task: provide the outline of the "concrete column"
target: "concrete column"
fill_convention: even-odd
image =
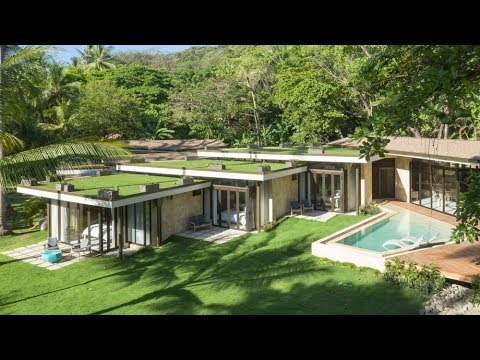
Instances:
[[[411,186],[410,181],[410,165],[411,159],[406,157],[397,157],[395,160],[395,198],[402,201],[410,202],[410,190]]]
[[[361,205],[363,205],[371,201],[372,201],[372,163],[370,162],[365,164],[361,164],[361,178],[360,183],[361,201]]]

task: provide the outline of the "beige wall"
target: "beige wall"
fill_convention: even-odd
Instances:
[[[361,205],[362,205],[371,201],[372,201],[372,163],[370,162],[365,164],[361,164],[361,175],[360,188],[361,196],[360,194],[361,200]]]
[[[161,222],[162,241],[165,241],[170,236],[176,233],[186,230],[188,226],[188,220],[190,216],[199,215],[203,213],[203,195],[193,196],[191,191],[188,192],[176,195],[175,194],[171,200],[169,197],[163,199],[163,202],[161,210],[161,214],[162,224]]]
[[[272,195],[273,215],[273,219],[276,219],[284,215],[290,211],[290,201],[295,201],[298,197],[298,176],[296,180],[292,180],[292,176],[290,175],[285,177],[274,179],[272,181]]]
[[[395,195],[396,199],[403,201],[410,202],[410,169],[409,165],[411,160],[410,158],[402,157],[396,157],[395,162],[395,168],[396,166],[395,175]]]

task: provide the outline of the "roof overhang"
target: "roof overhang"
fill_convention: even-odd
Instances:
[[[464,159],[455,157],[432,155],[421,154],[408,152],[396,151],[389,151],[388,155],[399,156],[427,160],[452,163],[459,164],[471,165],[476,166],[480,166],[480,160],[474,159]]]
[[[260,181],[264,181],[291,175],[306,172],[307,170],[307,166],[303,166],[292,168],[288,168],[276,170],[264,173],[236,172],[225,170],[204,170],[180,168],[156,167],[137,166],[127,165],[117,165],[117,171],[166,175],[183,176],[190,176],[198,178],[229,179],[243,180]]]
[[[210,187],[212,183],[209,181],[203,181],[190,185],[178,186],[173,188],[161,189],[158,191],[132,195],[113,201],[103,200],[77,195],[70,193],[27,186],[17,186],[17,192],[28,195],[31,195],[55,200],[107,208],[111,208],[111,209],[142,202],[166,197]]]

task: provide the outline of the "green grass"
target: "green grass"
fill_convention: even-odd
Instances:
[[[213,163],[218,163],[223,164],[226,166],[224,171],[241,172],[251,172],[256,173],[256,167],[264,163],[260,162],[225,160],[217,160],[207,159],[205,160],[189,160],[175,161],[177,160],[169,161],[157,161],[149,163],[139,164],[135,164],[136,166],[140,166],[164,168],[184,168],[195,170],[204,170],[219,171],[208,169],[208,164]],[[277,170],[286,168],[284,163],[276,163],[268,162],[267,164],[271,166],[271,170]]]
[[[289,154],[302,155],[308,155],[308,147],[299,146],[299,147],[282,148],[278,147],[264,147],[256,149],[238,148],[222,149],[221,152],[234,152],[269,153]],[[360,154],[358,149],[342,147],[334,146],[323,146],[325,152],[321,155],[328,156],[353,156],[358,157]]]
[[[202,241],[173,237],[160,248],[145,250],[121,261],[111,257],[96,257],[53,271],[48,270],[0,255],[0,314],[416,314],[424,301],[418,292],[387,283],[378,271],[315,257],[310,254],[310,246],[313,241],[365,218],[345,215],[338,215],[324,223],[286,217],[273,231],[266,233],[248,234],[222,245],[217,245]]]
[[[96,196],[99,189],[106,188],[112,189],[116,186],[118,186],[119,194],[121,196],[127,196],[141,193],[139,190],[139,185],[150,183],[160,183],[160,190],[177,186],[177,178],[173,177],[139,174],[123,173],[113,175],[89,177],[83,177],[68,181],[68,183],[74,184],[74,190],[73,194],[81,195]],[[38,187],[55,190],[55,183],[42,183]]]

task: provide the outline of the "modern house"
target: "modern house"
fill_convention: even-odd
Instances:
[[[37,186],[17,186],[17,192],[49,198],[49,235],[58,237],[60,241],[77,241],[85,237],[97,241],[99,251],[122,248],[124,243],[157,246],[171,235],[187,229],[190,216],[203,215],[217,226],[251,231],[288,213],[291,201],[308,199],[318,208],[324,204],[329,211],[342,212],[357,211],[360,205],[379,198],[394,198],[451,214],[455,211],[459,193],[466,190],[465,179],[470,169],[479,169],[480,141],[404,138],[391,138],[384,158],[375,157],[367,161],[359,155],[358,144],[347,138],[338,140],[321,147],[280,147],[237,149],[199,149],[195,159],[162,161],[133,164],[120,164],[116,166],[117,174],[100,177],[77,178],[71,181],[75,191],[56,191],[54,183],[41,183]],[[98,197],[98,189],[118,187],[118,197],[106,200]],[[142,193],[140,186],[149,183],[161,184],[159,188]],[[194,183],[181,184],[185,177],[194,177]]]

